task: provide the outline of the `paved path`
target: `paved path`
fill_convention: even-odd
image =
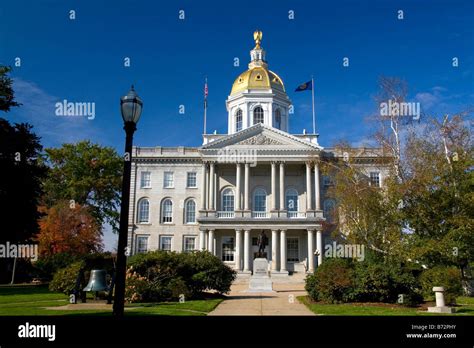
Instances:
[[[224,301],[213,311],[208,315],[215,315],[219,316],[230,315],[269,315],[267,316],[280,315],[298,316],[307,315],[315,315],[307,307],[299,302],[296,297],[306,295],[304,288],[304,284],[272,284],[275,292],[255,293],[245,292],[248,288],[248,284],[234,284],[231,289],[230,293]]]

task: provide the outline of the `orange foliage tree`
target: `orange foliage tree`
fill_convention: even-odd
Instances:
[[[39,223],[40,231],[37,235],[36,239],[39,245],[39,252],[41,256],[50,256],[59,253],[69,253],[73,255],[81,255],[93,252],[101,252],[103,247],[101,227],[94,218],[91,213],[89,207],[74,203],[70,203],[66,201],[62,201],[49,208],[39,208],[45,215],[40,219]]]

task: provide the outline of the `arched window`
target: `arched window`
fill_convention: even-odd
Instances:
[[[242,110],[240,109],[238,109],[236,113],[235,122],[235,128],[236,132],[238,132],[242,130],[242,118],[243,118],[242,114]]]
[[[324,201],[323,206],[323,212],[324,216],[329,222],[333,222],[335,215],[335,203],[333,199],[328,199]]]
[[[281,113],[279,109],[278,108],[275,112],[275,128],[280,129],[281,129]]]
[[[196,204],[194,200],[192,199],[191,199],[187,201],[185,205],[185,222],[186,224],[195,223],[196,221]]]
[[[266,197],[267,195],[265,190],[261,188],[259,188],[255,190],[254,195],[254,199],[253,210],[257,212],[266,212]]]
[[[171,200],[172,199],[165,199],[162,204],[162,220],[161,218],[162,223],[172,223],[173,219],[173,204]]]
[[[228,188],[224,190],[222,194],[222,210],[225,211],[229,211],[233,212],[234,210],[234,193],[232,189]]]
[[[286,192],[285,198],[287,211],[292,212],[297,212],[298,210],[298,192],[294,189],[287,189]]]
[[[263,109],[259,106],[253,110],[253,124],[255,125],[259,123],[264,123],[264,114]]]
[[[145,198],[143,199],[141,199],[138,203],[138,223],[148,223],[149,221],[149,200]]]

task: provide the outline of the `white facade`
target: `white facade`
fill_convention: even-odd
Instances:
[[[160,249],[177,251],[208,250],[233,267],[241,274],[251,274],[253,260],[258,250],[256,239],[262,230],[270,240],[264,255],[269,260],[272,274],[285,276],[294,272],[312,272],[322,261],[326,236],[325,211],[331,209],[336,205],[324,196],[330,182],[319,171],[319,161],[326,156],[343,157],[340,153],[320,147],[315,134],[292,135],[288,133],[288,112],[291,102],[286,94],[281,79],[267,68],[263,51],[258,44],[251,52],[252,60],[247,71],[238,77],[226,102],[228,114],[228,134],[204,134],[202,146],[193,148],[179,147],[172,148],[156,147],[151,148],[133,147],[132,181],[129,217],[129,247],[132,253]],[[368,174],[377,172],[380,185],[386,173],[371,163],[378,154],[376,149],[360,149],[359,157],[361,165]],[[237,127],[237,110],[241,110],[241,125]],[[275,119],[276,109],[281,117],[277,125]],[[262,108],[256,115],[256,107]]]

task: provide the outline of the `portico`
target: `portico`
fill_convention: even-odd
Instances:
[[[258,124],[238,133],[210,141],[201,148],[203,160],[202,171],[205,181],[201,186],[201,208],[197,219],[200,226],[200,248],[205,249],[222,258],[224,262],[232,263],[236,270],[244,274],[252,271],[252,262],[255,255],[255,239],[262,230],[266,233],[269,240],[266,257],[270,261],[271,273],[277,275],[292,272],[312,272],[322,261],[322,247],[323,213],[320,207],[320,188],[318,158],[321,149],[315,139],[311,142],[261,124]],[[232,256],[226,255],[232,252]]]

